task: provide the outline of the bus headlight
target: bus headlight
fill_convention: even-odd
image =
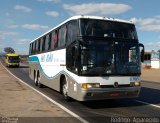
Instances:
[[[139,82],[135,82],[135,86],[140,86],[142,84]]]
[[[98,83],[82,83],[81,87],[85,89],[92,88],[99,88],[100,86],[100,84]]]
[[[130,82],[130,86],[140,86],[141,84],[141,82]]]

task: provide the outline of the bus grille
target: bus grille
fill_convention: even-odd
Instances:
[[[99,87],[104,88],[115,88],[114,85],[102,85]],[[118,85],[117,89],[118,88],[127,87],[131,87],[130,84],[124,84],[122,85]]]

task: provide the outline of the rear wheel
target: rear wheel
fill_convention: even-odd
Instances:
[[[43,84],[40,83],[40,73],[38,71],[37,75],[37,79],[38,87],[41,88],[43,87]]]
[[[68,87],[66,79],[65,78],[63,79],[62,92],[63,96],[66,101],[69,101],[70,99],[70,97],[68,95]]]
[[[34,71],[34,80],[36,87],[38,85],[37,80],[37,73],[38,72]]]

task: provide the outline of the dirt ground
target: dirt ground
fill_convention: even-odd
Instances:
[[[1,86],[0,93],[0,117],[71,117],[70,115],[57,106],[50,102],[46,99],[28,87],[17,80],[12,76],[3,68],[1,64],[0,65],[0,88]]]
[[[141,74],[142,80],[155,82],[159,82],[160,84],[160,69],[142,69],[142,76]]]

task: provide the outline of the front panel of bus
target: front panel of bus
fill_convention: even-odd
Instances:
[[[5,60],[8,67],[11,66],[15,66],[19,67],[19,61],[20,63],[19,56],[17,55],[12,55],[14,54],[11,55],[7,55]]]
[[[141,72],[140,51],[139,44],[134,24],[119,22],[99,20],[87,19],[80,19],[79,22],[80,35],[77,40],[77,42],[74,42],[67,47],[67,53],[66,57],[67,69],[75,74],[79,76],[79,80],[77,80],[78,84],[78,92],[77,90],[78,95],[76,95],[79,100],[90,100],[99,99],[118,98],[133,97],[137,97],[139,93],[140,89],[140,76]],[[82,80],[86,80],[85,82],[80,81]]]

